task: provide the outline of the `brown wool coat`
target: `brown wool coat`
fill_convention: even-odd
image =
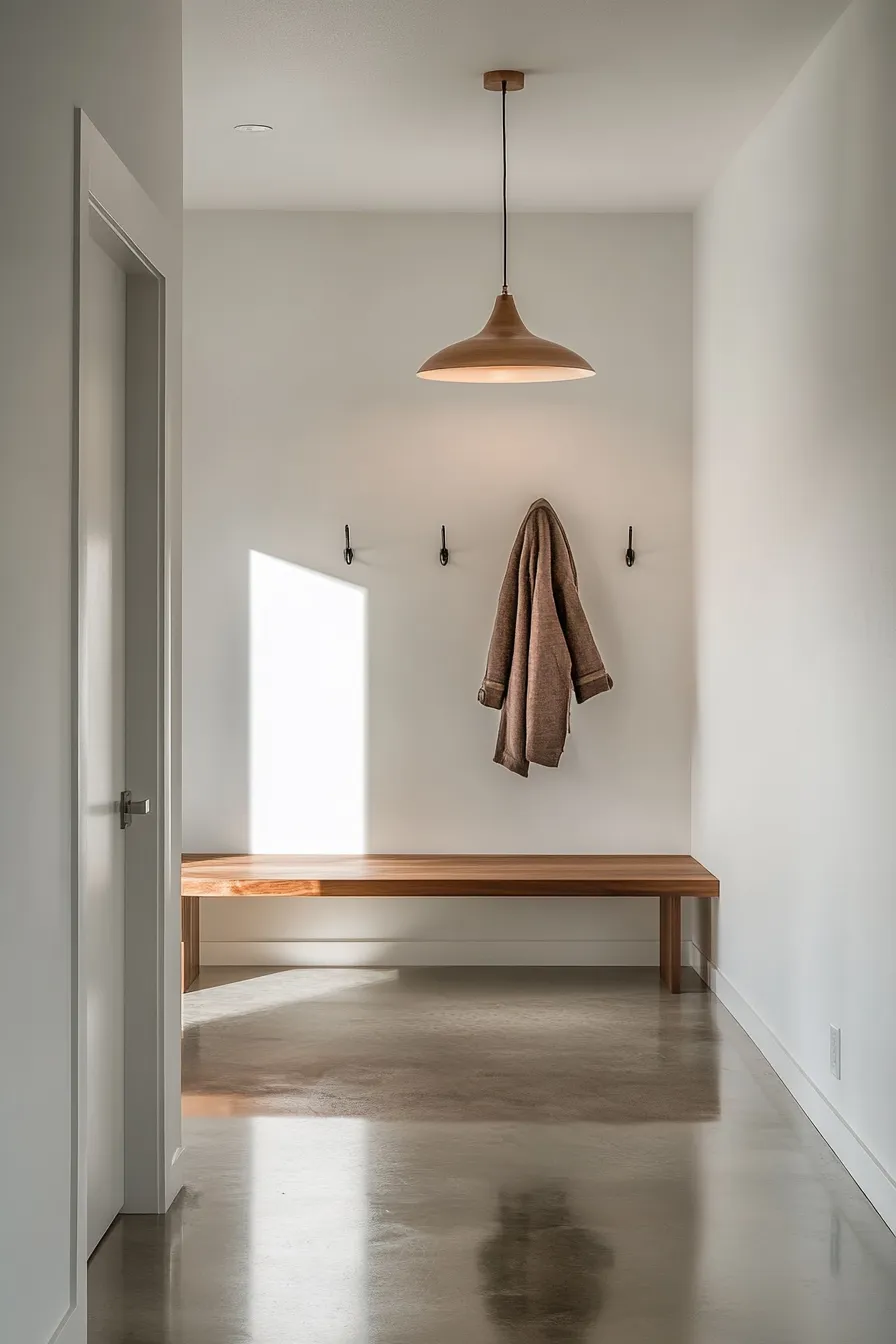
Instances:
[[[551,505],[543,498],[532,504],[517,534],[501,588],[485,676],[479,694],[479,703],[502,711],[494,760],[519,775],[527,776],[530,763],[557,768],[569,727],[570,688],[574,689],[579,704],[614,685],[600,657],[578,595],[576,569],[566,533]]]

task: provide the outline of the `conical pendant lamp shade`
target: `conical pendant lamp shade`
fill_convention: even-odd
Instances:
[[[512,70],[494,70],[484,73],[483,84],[487,90],[501,93],[502,142],[503,285],[486,326],[473,337],[444,348],[427,360],[418,371],[418,377],[428,380],[450,382],[507,383],[562,381],[593,376],[594,370],[586,361],[570,349],[535,336],[522,322],[512,296],[508,291],[506,94],[524,89],[524,72]]]
[[[512,295],[502,294],[497,297],[490,319],[478,334],[443,349],[426,361],[418,371],[418,376],[423,379],[448,382],[507,383],[556,381],[584,378],[594,375],[592,367],[581,357],[566,347],[537,337],[522,322]]]

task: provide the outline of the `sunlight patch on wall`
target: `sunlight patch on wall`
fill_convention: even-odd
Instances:
[[[366,846],[367,590],[254,550],[250,554],[250,656],[249,677],[250,717],[250,849],[262,853],[362,853]]]

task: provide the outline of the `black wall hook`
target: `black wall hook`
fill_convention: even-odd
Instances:
[[[630,525],[628,532],[628,547],[625,553],[625,560],[628,567],[634,566],[636,555],[633,546],[633,530]]]
[[[450,555],[446,545],[446,534],[445,525],[441,526],[441,548],[439,552],[439,558],[441,566],[448,566]]]
[[[354,558],[354,553],[351,544],[349,525],[347,523],[344,530],[345,534],[345,547],[343,552],[345,563],[351,565]]]

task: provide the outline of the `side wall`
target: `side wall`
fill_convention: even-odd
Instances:
[[[529,387],[438,385],[414,378],[422,359],[486,320],[500,273],[500,222],[493,216],[187,212],[185,230],[185,845],[193,850],[440,852],[687,851],[692,689],[691,563],[691,220],[684,216],[523,216],[510,219],[511,272],[522,314],[535,331],[570,344],[591,360],[598,376],[583,382]],[[203,912],[206,960],[656,961],[655,909],[484,902],[207,902]],[[499,585],[517,527],[530,501],[549,497],[567,526],[579,568],[584,603],[617,689],[572,711],[572,736],[559,769],[515,778],[491,762],[499,717],[476,703]],[[350,570],[341,558],[347,521],[357,556]],[[635,527],[636,566],[623,564],[629,523]],[[452,556],[446,569],[437,562],[442,523]]]
[[[0,218],[0,545],[0,883],[4,930],[0,945],[0,1146],[4,1171],[0,1204],[0,1315],[3,1337],[24,1344],[47,1344],[69,1307],[72,1269],[71,962],[72,949],[71,784],[71,551],[73,180],[74,110],[80,105],[159,206],[180,227],[182,188],[181,8],[179,0],[41,0],[5,0],[0,9],[0,160],[3,182]],[[179,420],[179,351],[172,351],[172,415]],[[168,1124],[173,1146],[180,1142],[176,1103]],[[179,284],[176,277],[169,298],[179,308]]]
[[[696,535],[698,703],[693,832],[695,852],[722,877],[718,928],[699,937],[716,970],[712,981],[892,1226],[896,1229],[896,983],[892,967],[896,935],[896,529],[896,81],[896,8],[887,0],[859,0],[838,24],[711,193],[698,220]],[[830,1025],[842,1030],[842,1079],[836,1081],[829,1068]]]

